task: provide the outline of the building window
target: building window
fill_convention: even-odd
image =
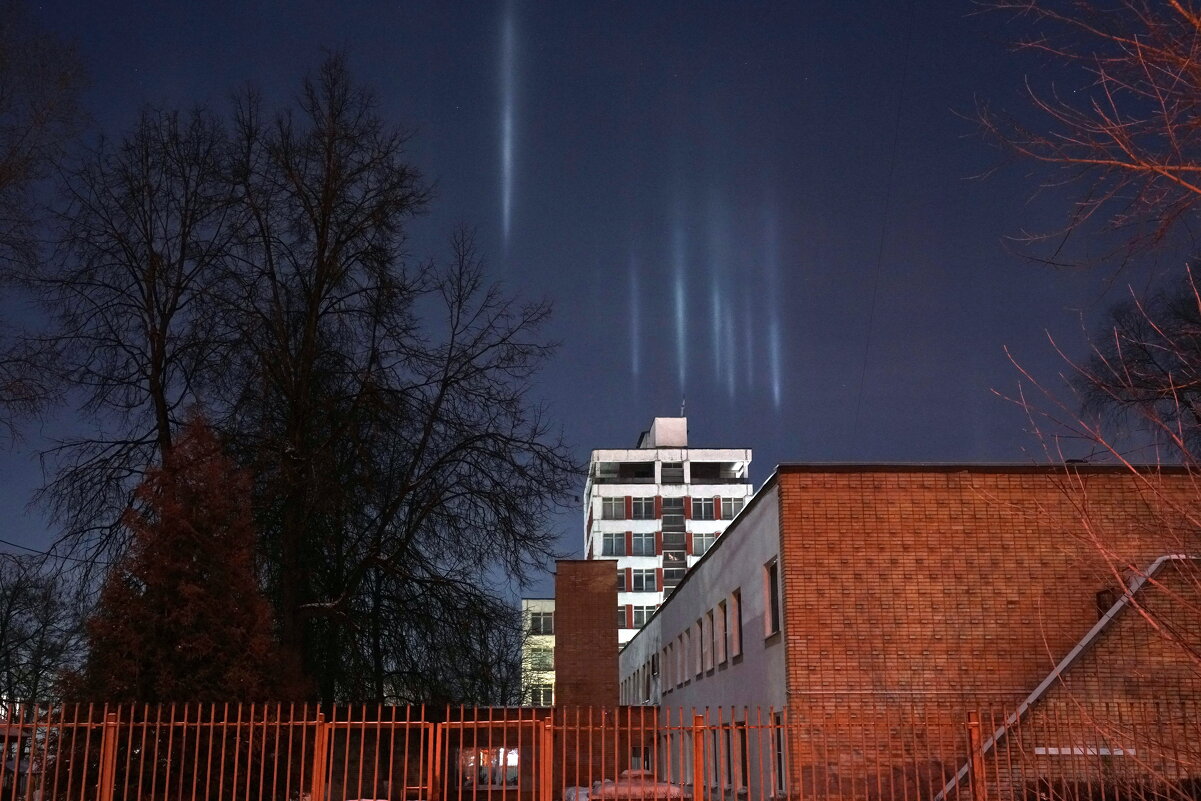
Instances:
[[[717,534],[712,532],[705,533],[699,532],[693,533],[693,554],[696,556],[701,556],[711,547],[717,538]]]
[[[724,520],[731,520],[741,511],[744,505],[744,500],[740,498],[722,498],[722,511],[721,518]]]
[[[519,769],[519,754],[518,749],[500,748],[465,748],[459,752],[459,773],[463,787],[474,789],[516,787],[518,783]],[[535,704],[542,706],[550,704]]]
[[[617,608],[617,627],[623,629],[628,627],[626,609],[625,605],[619,605]]]
[[[626,592],[625,572],[624,568],[618,568],[616,583],[618,592]]]
[[[636,605],[632,607],[633,611],[633,627],[640,628],[646,624],[646,623],[654,613],[656,606],[650,605]]]
[[[646,520],[655,519],[655,501],[654,497],[634,497],[632,500],[632,518],[638,520]]]
[[[603,535],[602,552],[602,556],[625,556],[625,532],[620,532],[612,533],[608,532]]]
[[[715,630],[714,634],[715,654],[715,660],[718,666],[727,662],[727,641],[728,619],[727,604],[723,599],[718,605],[715,617]]]
[[[529,669],[539,671],[546,671],[553,670],[554,665],[553,660],[553,651],[548,648],[534,648],[530,650],[529,665]]]
[[[677,686],[681,686],[687,681],[688,653],[690,642],[690,633],[686,630],[679,635],[679,643],[677,649]]]
[[[692,498],[692,519],[697,520],[715,520],[714,498]]]
[[[739,657],[742,653],[742,612],[741,593],[740,588],[734,590],[730,598],[729,637],[730,646],[729,650],[731,658]]]
[[[684,468],[683,463],[673,463],[663,462],[661,468],[661,483],[665,485],[675,485],[684,484]]]
[[[632,555],[637,556],[654,556],[656,552],[655,549],[655,536],[653,532],[636,532],[632,534]]]
[[[713,642],[715,637],[714,626],[714,614],[710,610],[703,619],[702,635],[703,665],[705,671],[711,670],[714,666],[714,655]]]
[[[530,633],[537,635],[549,635],[554,634],[554,612],[530,612]]]
[[[530,687],[531,702],[531,706],[548,707],[553,705],[553,685],[547,684],[537,684]]]
[[[779,568],[777,559],[774,559],[765,566],[765,636],[772,636],[780,631],[780,621],[781,617],[780,606]]]
[[[656,576],[656,571],[653,569],[636,569],[632,570],[632,592],[652,592],[657,591]]]
[[[662,498],[662,527],[665,532],[685,532],[684,500],[681,496],[673,498]]]
[[[704,640],[703,621],[699,619],[695,623],[693,640],[694,644],[693,651],[693,663],[694,674],[699,678],[703,673],[703,646]]]
[[[602,498],[602,519],[607,520],[620,520],[625,519],[625,497],[617,497],[615,498]]]
[[[665,568],[663,572],[664,574],[664,589],[674,588],[684,577],[686,569],[682,568]]]

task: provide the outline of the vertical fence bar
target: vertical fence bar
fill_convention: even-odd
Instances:
[[[979,715],[975,710],[968,713],[968,727],[969,748],[971,756],[971,778],[970,782],[972,801],[987,801],[987,797],[983,754]]]
[[[324,801],[328,754],[328,731],[324,713],[318,712],[315,717],[315,723],[313,743],[313,753],[312,772],[310,784],[312,801]]]
[[[109,712],[105,716],[102,729],[99,778],[97,790],[97,801],[112,801],[114,793],[117,750],[119,731],[119,721],[118,714]]]
[[[539,801],[552,801],[553,793],[554,736],[554,723],[548,719],[541,727],[539,742]]]
[[[693,718],[692,735],[693,764],[692,769],[693,801],[704,801],[705,796],[704,783],[704,754],[705,720],[704,716],[694,712]]]

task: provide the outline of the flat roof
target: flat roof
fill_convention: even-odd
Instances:
[[[1186,473],[1190,471],[1189,467],[1179,464],[1139,464],[1099,463],[1070,461],[1038,464],[1028,463],[966,462],[959,463],[953,462],[789,462],[777,464],[776,473],[863,472],[926,472],[939,473],[962,472],[1037,474],[1067,471],[1093,473],[1155,472]]]

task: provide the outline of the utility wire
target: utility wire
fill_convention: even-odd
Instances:
[[[860,446],[860,418],[864,394],[866,374],[873,335],[880,275],[887,236],[891,205],[892,191],[898,151],[901,118],[905,103],[905,90],[908,76],[911,44],[914,22],[914,1],[910,0],[907,7],[908,13],[904,41],[902,70],[900,76],[889,165],[885,187],[884,200],[875,267],[873,273],[872,288],[865,342],[858,387],[852,435],[858,451]]]
[[[0,538],[0,544],[20,549],[27,552],[55,559],[80,563],[107,566],[112,563],[107,561],[86,559],[58,554],[33,548],[2,538]]]

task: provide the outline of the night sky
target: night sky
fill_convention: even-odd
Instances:
[[[78,44],[90,75],[86,103],[98,129],[119,136],[142,105],[224,104],[230,91],[251,82],[270,98],[292,93],[326,48],[346,50],[354,74],[377,91],[384,116],[414,128],[410,158],[437,187],[430,213],[413,222],[410,249],[415,258],[442,254],[456,224],[472,226],[493,275],[519,294],[551,298],[557,311],[548,335],[562,345],[535,388],[583,460],[592,448],[630,446],[652,417],[676,415],[685,396],[692,444],[753,448],[756,485],[783,461],[1021,461],[1039,458],[1023,414],[992,391],[1012,392],[1019,379],[1003,348],[1048,381],[1063,367],[1047,344],[1047,331],[1079,350],[1082,328],[1121,293],[1106,270],[1056,271],[1031,262],[1006,238],[1063,222],[1070,193],[1038,191],[1044,176],[1033,164],[1013,164],[980,178],[1003,160],[970,119],[978,99],[1015,112],[1025,108],[1023,77],[1040,66],[1007,50],[1018,33],[1001,14],[977,14],[968,2],[649,3],[645,2],[143,3],[108,1],[31,4],[37,22]],[[29,489],[39,481],[36,452],[43,443],[35,429],[0,464],[9,539],[40,547],[52,537],[36,513],[23,517]],[[579,552],[582,523],[576,512],[563,517],[563,551]],[[71,426],[69,411],[47,425]]]

